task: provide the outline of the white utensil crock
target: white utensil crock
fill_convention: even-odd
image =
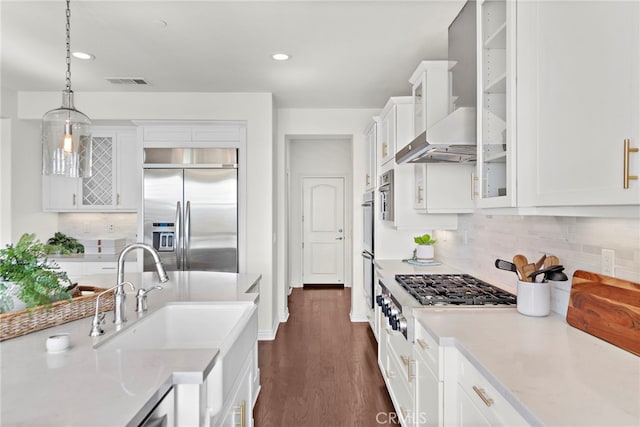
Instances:
[[[533,316],[540,317],[549,315],[550,311],[550,302],[551,300],[549,283],[545,282],[544,283],[524,282],[519,280],[517,286],[517,309],[519,313],[529,316]]]

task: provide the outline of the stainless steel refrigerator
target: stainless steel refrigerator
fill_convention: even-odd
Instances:
[[[152,245],[158,251],[166,270],[196,270],[230,272],[238,272],[238,197],[237,150],[224,148],[144,148],[144,183],[143,188],[144,242]],[[145,253],[144,271],[155,270],[153,260]]]

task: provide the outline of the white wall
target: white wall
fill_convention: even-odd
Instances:
[[[353,197],[351,208],[353,212],[353,240],[352,257],[354,264],[352,271],[352,296],[351,319],[355,321],[366,321],[366,307],[362,287],[356,284],[362,283],[362,269],[358,267],[362,248],[362,222],[360,206],[364,189],[364,178],[365,138],[364,131],[373,116],[380,112],[375,109],[279,109],[277,125],[277,169],[278,175],[277,186],[278,226],[277,267],[278,277],[283,278],[286,273],[286,218],[281,213],[286,211],[285,140],[291,136],[336,135],[352,137],[353,181],[352,193]],[[279,280],[277,292],[278,315],[283,320],[288,317],[287,302],[288,287],[283,280]]]
[[[290,199],[289,204],[288,236],[289,254],[287,258],[288,272],[285,285],[301,286],[303,273],[301,244],[302,240],[302,179],[306,176],[346,176],[344,193],[346,202],[345,207],[345,249],[351,249],[353,244],[351,219],[353,215],[351,209],[352,191],[352,150],[351,137],[332,139],[302,139],[291,137],[288,141],[289,158],[288,171],[290,183],[289,188]],[[345,258],[345,285],[351,286],[351,273],[352,267],[351,250]]]
[[[87,92],[75,94],[76,105],[97,124],[101,121],[146,120],[242,120],[247,122],[247,212],[247,236],[251,236],[251,242],[240,242],[247,250],[247,261],[246,272],[262,273],[259,313],[259,333],[261,338],[272,338],[277,324],[273,287],[275,278],[274,260],[273,199],[273,158],[273,101],[271,93],[193,93]],[[33,129],[39,129],[39,121],[43,113],[60,103],[60,94],[48,92],[20,92],[18,96],[18,116],[20,123],[28,123]],[[29,182],[40,181],[40,156],[36,156],[36,162],[21,146],[34,146],[40,149],[39,136],[24,129],[15,133],[13,146],[15,162],[31,163],[19,177],[14,174],[13,189],[22,183],[18,180],[28,175]],[[38,201],[38,210],[40,197],[39,185],[34,184],[34,192],[26,194],[24,202]],[[16,230],[16,203],[14,203],[14,230]]]

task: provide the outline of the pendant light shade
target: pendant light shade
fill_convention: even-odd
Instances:
[[[62,93],[62,105],[58,108],[47,112],[42,119],[43,175],[60,175],[70,177],[90,177],[92,172],[92,152],[91,121],[85,114],[75,109],[73,95],[71,88],[71,76],[70,63],[71,59],[70,46],[70,11],[69,0],[67,0],[66,17],[66,49],[67,57],[66,87]]]

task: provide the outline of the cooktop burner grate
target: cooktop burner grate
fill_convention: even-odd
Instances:
[[[417,300],[423,305],[469,305],[473,306],[484,305],[516,305],[516,299],[514,295],[467,274],[428,274],[424,275],[396,275],[395,279]]]

